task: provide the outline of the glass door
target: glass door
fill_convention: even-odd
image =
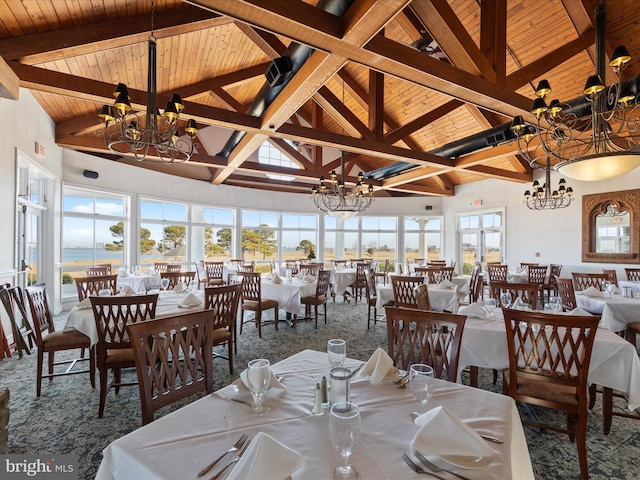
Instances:
[[[41,239],[42,231],[42,209],[19,202],[18,204],[17,219],[17,284],[22,287],[30,286],[42,280],[42,252],[39,246],[42,245]]]
[[[487,262],[502,262],[504,257],[504,243],[503,226],[504,211],[492,211],[483,213],[464,215],[458,217],[459,244],[460,248],[459,257],[462,261],[462,270],[464,275],[470,275],[472,269],[476,262],[482,263],[484,270]]]

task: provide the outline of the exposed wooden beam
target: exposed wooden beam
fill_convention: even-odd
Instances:
[[[369,71],[369,99],[368,118],[369,128],[373,133],[374,138],[379,141],[383,139],[384,85],[384,77],[381,73],[371,70]]]
[[[4,59],[0,57],[0,97],[14,100],[18,100],[19,92],[20,82],[18,77],[11,67],[6,63]]]

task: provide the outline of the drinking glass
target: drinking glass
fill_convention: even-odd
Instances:
[[[492,298],[488,298],[484,300],[484,306],[488,313],[491,314],[495,311],[496,307],[497,309],[496,299]]]
[[[610,297],[612,297],[616,290],[616,287],[614,283],[613,282],[609,282],[609,284],[606,289]]]
[[[271,380],[270,362],[266,359],[255,359],[248,363],[247,375],[248,385],[255,403],[254,407],[252,407],[250,411],[251,415],[259,416],[267,414],[270,408],[262,405],[263,398],[267,391]]]
[[[500,295],[500,300],[502,307],[507,308],[509,307],[512,301],[511,293],[505,292]]]
[[[353,466],[349,465],[348,461],[350,456],[355,450],[360,436],[361,424],[360,412],[358,406],[350,402],[343,402],[332,405],[330,410],[329,427],[330,440],[334,448],[343,458],[342,464],[335,467],[332,471],[332,478],[339,480],[350,480],[359,478],[359,474]]]
[[[163,290],[165,292],[169,285],[169,279],[167,278],[162,278],[160,283]]]
[[[609,296],[607,294],[609,290],[610,283],[608,280],[604,280],[603,279],[601,288],[604,293],[605,291],[605,296]]]
[[[346,344],[345,340],[341,339],[330,339],[327,344],[327,348],[328,360],[332,367],[341,367],[344,363],[346,359]]]
[[[440,273],[435,273],[434,276],[435,281],[437,285],[441,285],[440,284],[442,280],[442,274]]]
[[[424,413],[426,405],[433,393],[433,388],[434,372],[431,366],[424,364],[414,364],[410,366],[409,377],[409,388],[420,405],[420,414]],[[412,418],[416,415],[412,414]]]

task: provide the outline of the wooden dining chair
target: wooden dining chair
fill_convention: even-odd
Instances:
[[[567,434],[576,443],[581,476],[584,480],[588,479],[586,436],[588,416],[588,375],[592,349],[600,316],[573,316],[521,311],[503,308],[509,356],[509,369],[503,372],[503,391],[517,401],[546,408],[567,412],[567,428],[546,424],[526,418],[522,418],[522,423]]]
[[[111,273],[111,267],[101,266],[94,266],[85,269],[85,274],[87,277],[100,276],[110,275]]]
[[[181,284],[188,288],[195,277],[196,272],[160,272],[161,279],[165,278],[169,280],[167,290],[172,290]]]
[[[625,270],[626,277],[628,281],[640,281],[640,268],[627,268],[623,269]]]
[[[322,265],[318,263],[309,263],[305,264],[301,264],[299,268],[299,274],[305,276],[309,275],[317,278],[318,274],[318,273],[321,269]]]
[[[603,274],[607,275],[609,282],[618,287],[617,272],[615,269],[603,269]]]
[[[252,311],[255,315],[254,323],[258,329],[260,339],[263,325],[262,316],[263,311],[274,309],[274,320],[275,330],[278,331],[278,314],[279,306],[277,300],[262,298],[261,289],[261,274],[256,272],[239,272],[238,274],[242,279],[241,311],[240,326],[240,334],[242,333],[244,322],[245,324],[244,315],[245,311]]]
[[[427,277],[429,283],[435,283],[435,275],[441,272],[442,267],[438,266],[415,266],[414,269],[414,275],[418,277]]]
[[[406,276],[390,276],[394,299],[394,306],[398,307],[417,308],[417,302],[415,294],[415,288],[424,282],[424,277]]]
[[[425,284],[420,284],[414,289],[416,299],[417,309],[422,310],[432,310],[429,297],[428,286]]]
[[[224,275],[224,262],[204,262],[204,266],[206,278],[206,286],[217,286],[225,284]]]
[[[407,371],[411,364],[418,363],[428,364],[433,367],[435,378],[441,378],[445,374],[444,378],[452,382],[457,382],[458,366],[462,337],[467,316],[454,314],[395,307],[386,307],[387,322],[388,354],[393,360],[396,367]]]
[[[378,262],[378,266],[374,273],[374,279],[376,285],[382,282],[385,286],[387,283],[387,278],[389,271],[390,266],[390,262],[387,258],[384,262]]]
[[[305,307],[305,318],[311,318],[311,308],[313,307],[314,311],[315,327],[317,329],[319,310],[319,306],[323,305],[324,313],[324,322],[327,323],[327,304],[328,292],[331,275],[331,270],[318,270],[317,274],[316,289],[313,295],[302,297],[301,302]],[[303,269],[306,266],[302,266]]]
[[[549,275],[548,280],[542,286],[542,292],[544,296],[546,292],[546,297],[547,301],[552,296],[558,296],[558,290],[556,282],[556,278],[561,276],[562,265],[556,264],[550,264],[549,269]]]
[[[602,291],[602,282],[609,279],[608,274],[600,273],[587,273],[573,272],[572,277],[575,291],[582,291],[592,286],[598,290]]]
[[[366,282],[366,291],[368,307],[368,314],[367,327],[369,330],[371,321],[375,322],[374,323],[374,327],[378,320],[377,307],[377,295],[376,284],[374,274],[371,270],[365,271]]]
[[[90,296],[97,296],[101,290],[109,290],[111,295],[115,295],[117,292],[117,275],[102,275],[104,276],[92,277],[79,277],[73,278],[76,286],[79,302]]]
[[[294,260],[285,260],[285,268],[286,270],[290,270],[292,275],[296,276],[299,272],[299,262]]]
[[[528,283],[533,284],[539,284],[539,294],[538,296],[541,300],[541,304],[543,308],[545,303],[544,298],[543,292],[542,288],[547,278],[547,274],[549,267],[545,265],[528,265],[527,269],[528,273]]]
[[[558,296],[560,297],[564,311],[569,311],[573,310],[577,307],[577,303],[572,279],[566,278],[556,278],[556,283],[558,292]]]
[[[517,283],[499,282],[495,281],[490,283],[491,297],[496,299],[499,304],[500,300],[501,293],[509,293],[511,296],[511,302],[514,303],[518,297],[526,305],[530,306],[533,310],[537,309],[537,305],[539,288],[539,284],[527,283]]]
[[[234,349],[237,354],[237,334],[236,323],[237,313],[242,291],[242,284],[229,285],[209,287],[205,287],[204,300],[204,305],[206,310],[212,315],[211,334],[213,347],[227,344],[228,348],[228,356],[216,353],[212,356],[225,358],[229,363],[229,368],[230,374],[233,374],[233,357]]]
[[[469,281],[469,289],[470,293],[469,298],[469,303],[478,302],[482,297],[482,287],[481,268],[481,264],[478,262],[476,262],[472,269]],[[480,284],[479,289],[478,284]]]
[[[138,381],[142,411],[142,424],[146,425],[154,420],[155,411],[199,392],[213,393],[212,335],[212,314],[207,310],[134,323],[126,326],[131,343]]]
[[[57,376],[89,373],[91,385],[95,389],[95,352],[91,346],[89,337],[76,330],[66,332],[62,331],[56,331],[54,322],[49,306],[45,284],[39,284],[26,287],[26,296],[28,300],[37,346],[37,362],[36,389],[37,397],[40,397],[42,378],[52,379]],[[55,353],[61,351],[68,351],[70,350],[80,350],[81,357],[63,361],[55,362]],[[89,368],[84,370],[74,370],[77,362],[89,360]],[[48,366],[48,373],[43,374],[44,358],[45,352],[47,354]],[[54,372],[56,365],[69,365],[63,372]],[[89,349],[89,358],[84,358],[84,348]]]
[[[37,343],[36,335],[29,319],[22,291],[19,286],[11,286],[9,283],[0,285],[0,299],[8,316],[11,325],[13,340],[13,344],[18,352],[19,357],[22,358],[23,352],[30,356],[32,350]]]
[[[537,266],[540,264],[536,262],[521,262],[520,264],[520,268],[525,269],[523,268],[528,268],[532,266]]]
[[[182,271],[182,265],[180,264],[168,264],[166,268],[166,272],[169,273],[177,273]]]
[[[100,378],[99,418],[103,417],[108,391],[113,387],[117,395],[121,386],[129,386],[138,383],[122,382],[121,369],[135,367],[134,355],[126,328],[127,325],[155,318],[158,294],[146,294],[148,295],[90,297],[98,336],[98,342],[96,346],[96,362]],[[113,380],[107,385],[108,370],[113,371]]]
[[[159,273],[167,272],[168,270],[168,265],[170,265],[166,262],[154,262],[154,269]]]
[[[237,266],[236,267],[237,273],[251,273],[255,272],[255,262],[250,262],[252,263],[247,263]]]
[[[356,277],[353,283],[352,282],[350,286],[352,295],[355,299],[355,303],[357,304],[359,299],[361,299],[364,292],[366,295],[366,279],[365,272],[370,270],[370,262],[365,261],[356,263]]]
[[[502,264],[492,264],[488,263],[487,268],[489,284],[495,281],[498,282],[507,282],[508,269],[508,265]]]

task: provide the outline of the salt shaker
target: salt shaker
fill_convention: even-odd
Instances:
[[[323,415],[324,411],[322,407],[322,399],[321,388],[320,383],[316,383],[314,401],[314,406],[312,412],[313,415]]]

